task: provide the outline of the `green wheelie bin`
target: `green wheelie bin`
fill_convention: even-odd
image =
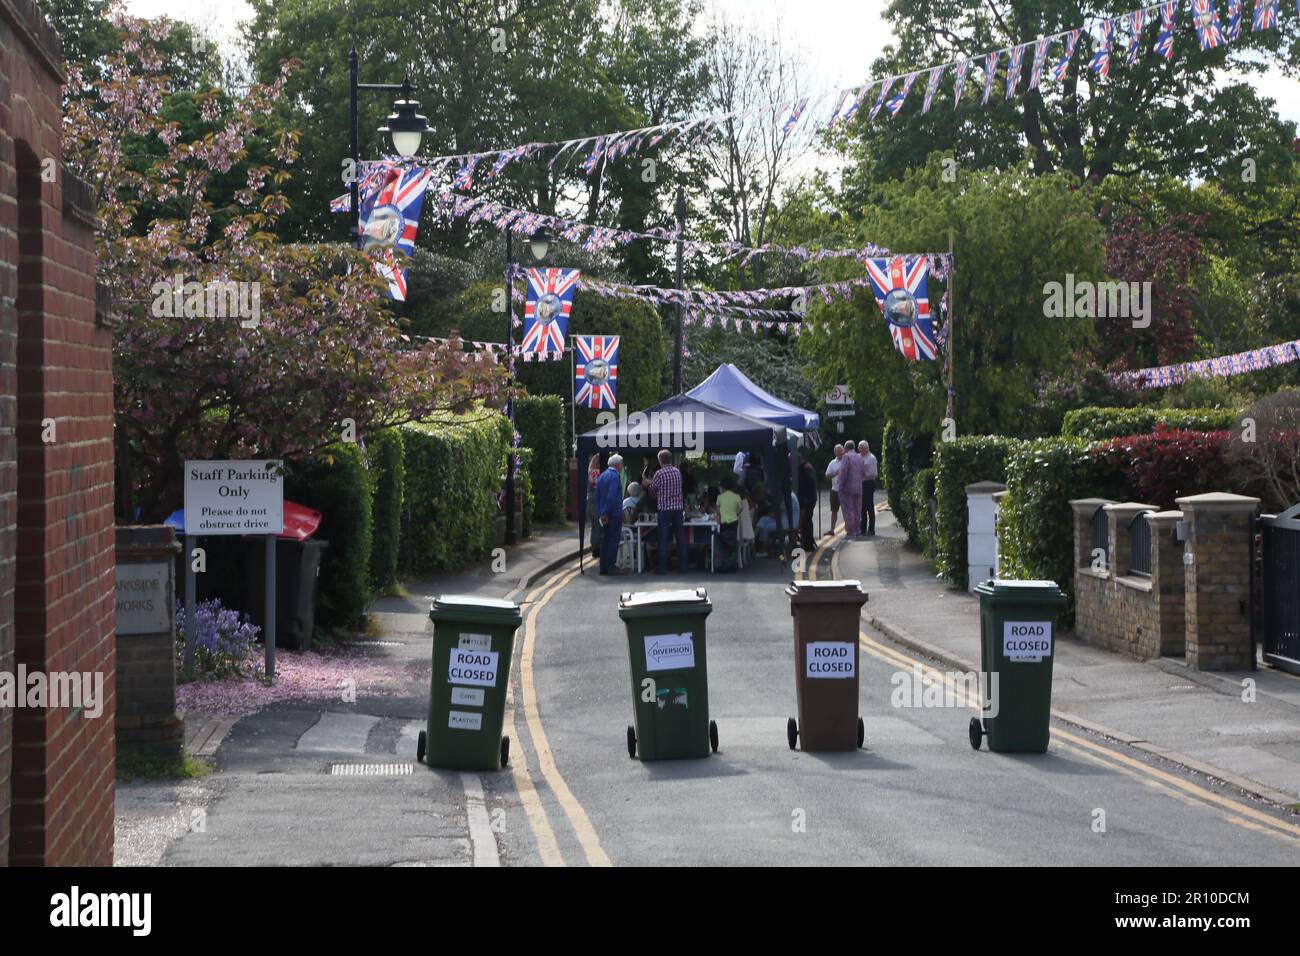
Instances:
[[[987,736],[990,751],[1009,753],[1044,753],[1048,749],[1055,633],[1060,609],[1065,605],[1065,596],[1054,581],[989,580],[976,587],[981,609],[981,662],[984,684],[983,716],[970,719],[969,734],[972,747],[979,750],[982,737]]]
[[[672,590],[621,594],[619,613],[626,627],[634,705],[635,726],[627,727],[627,742],[629,757],[653,760],[705,757],[718,750],[717,725],[709,719],[705,622],[712,609],[704,588],[692,590]]]
[[[515,635],[522,618],[517,602],[467,595],[442,595],[434,601],[429,615],[434,624],[431,686],[427,728],[418,735],[417,759],[432,767],[459,770],[498,770],[509,762],[509,738],[502,735],[505,702]]]

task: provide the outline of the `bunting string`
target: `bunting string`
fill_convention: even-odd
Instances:
[[[1300,339],[1213,358],[1115,373],[1108,377],[1113,383],[1146,389],[1159,388],[1183,383],[1192,377],[1229,377],[1286,364],[1300,360]]]

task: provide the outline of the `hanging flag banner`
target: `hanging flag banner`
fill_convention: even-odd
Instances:
[[[417,166],[403,169],[395,168],[388,170],[377,190],[361,198],[358,227],[362,248],[372,254],[376,269],[387,282],[390,297],[397,301],[405,301],[407,268],[405,262],[413,253],[424,194],[431,179],[431,171]]]
[[[581,271],[556,268],[530,268],[525,270],[527,288],[524,313],[524,331],[521,347],[522,353],[562,353],[567,332],[567,322],[572,309],[573,299]]]
[[[1224,32],[1227,40],[1234,42],[1240,38],[1242,27],[1243,6],[1241,0],[1228,0],[1227,7],[1228,24]]]
[[[990,53],[986,56],[982,67],[983,73],[983,91],[981,105],[986,105],[989,100],[996,71],[1000,56],[998,51]]]
[[[1054,80],[1060,82],[1065,78],[1079,38],[1081,30],[1076,28],[1070,32],[1065,41],[1065,47],[1062,57],[1053,67],[1051,74]]]
[[[1214,358],[1110,374],[1109,378],[1112,382],[1140,388],[1156,388],[1179,384],[1193,377],[1228,377],[1260,370],[1300,360],[1300,339]]]
[[[911,89],[918,74],[915,71],[906,75],[903,87],[896,95],[889,100],[887,107],[891,118],[895,118],[898,114]]]
[[[1035,90],[1039,88],[1050,42],[1050,38],[1040,36],[1035,43],[1035,51],[1031,69],[1031,74],[1029,86],[1029,90]]]
[[[910,361],[936,359],[937,348],[928,299],[927,286],[927,262],[924,256],[895,256],[888,259],[866,259],[865,263],[874,295],[889,326],[889,331],[898,351]]]
[[[1252,27],[1253,32],[1277,27],[1277,0],[1256,0],[1253,14]],[[1300,10],[1300,2],[1297,9]]]
[[[1130,67],[1136,62],[1140,44],[1141,32],[1145,24],[1145,14],[1143,10],[1137,10],[1129,14],[1127,19],[1130,35],[1127,50],[1126,62]]]
[[[1020,44],[1012,52],[1007,70],[1005,90],[1005,99],[1010,100],[1017,90],[1021,75],[1024,52],[1029,44]]]
[[[1103,79],[1108,77],[1110,65],[1110,58],[1113,45],[1114,33],[1114,20],[1105,18],[1100,24],[1100,35],[1098,41],[1098,46],[1089,64],[1091,69]]]
[[[613,409],[617,408],[616,393],[619,336],[579,336],[574,337],[575,388],[574,401],[576,405],[593,409]]]
[[[1196,30],[1202,51],[1219,47],[1224,41],[1221,26],[1213,5],[1213,0],[1191,0],[1193,23]]]
[[[1174,47],[1174,40],[1176,28],[1175,21],[1177,5],[1175,0],[1170,0],[1160,5],[1160,24],[1159,31],[1153,51],[1167,59],[1172,59]]]
[[[933,100],[944,72],[944,67],[941,66],[931,71],[924,98],[922,112],[923,115],[929,112]]]
[[[889,90],[896,78],[895,77],[881,83],[880,91],[874,104],[869,113],[869,119],[874,120],[884,103]]]
[[[954,109],[959,105],[964,87],[972,61],[968,58],[957,63],[956,72],[954,102]]]

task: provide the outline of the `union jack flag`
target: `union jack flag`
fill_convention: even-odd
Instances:
[[[1160,30],[1153,50],[1167,59],[1171,59],[1173,55],[1174,42],[1176,26],[1175,21],[1177,5],[1175,0],[1170,0],[1160,5]]]
[[[782,129],[783,136],[788,136],[797,124],[809,102],[809,98],[805,97],[799,101],[795,106],[792,113],[786,121]]]
[[[461,190],[467,190],[471,188],[473,183],[474,171],[483,157],[470,157],[462,162],[453,178],[453,188]]]
[[[1022,44],[1013,49],[1007,69],[1006,84],[1006,97],[1008,101],[1015,93],[1019,83],[1024,53],[1029,44]]]
[[[375,260],[376,269],[389,282],[389,294],[395,301],[406,301],[406,269],[396,255],[399,251],[405,259],[413,254],[424,195],[431,179],[431,170],[419,167],[397,168],[388,169],[378,190],[363,197],[360,208],[358,229],[363,248],[373,250],[378,254]]]
[[[1141,36],[1145,23],[1145,11],[1137,10],[1129,14],[1127,18],[1130,34],[1127,50],[1126,63],[1131,66],[1136,62]]]
[[[960,103],[961,97],[971,64],[971,60],[967,58],[957,63],[954,100],[954,108]]]
[[[1213,5],[1213,0],[1191,0],[1193,22],[1203,51],[1217,47],[1225,42],[1218,17]]]
[[[1039,88],[1048,48],[1050,44],[1050,38],[1040,36],[1035,43],[1035,51],[1031,69],[1031,74],[1029,86],[1029,90],[1035,90]]]
[[[1235,41],[1239,39],[1242,28],[1242,18],[1243,10],[1241,0],[1228,0],[1227,7],[1228,22],[1225,33],[1226,37],[1229,41]]]
[[[874,104],[869,113],[869,119],[874,120],[885,101],[888,91],[897,77],[882,81],[880,91]]]
[[[385,179],[389,171],[396,167],[391,160],[382,160],[371,164],[358,181],[358,192],[363,201],[369,193],[376,191]],[[351,191],[330,201],[330,212],[349,212],[351,208]]]
[[[996,50],[986,56],[982,67],[983,77],[983,91],[981,105],[986,105],[989,99],[1000,55]]]
[[[574,404],[593,409],[613,409],[617,407],[616,392],[618,352],[620,340],[619,336],[574,336],[575,383]]]
[[[572,309],[573,298],[581,271],[556,268],[530,268],[525,270],[527,286],[524,314],[524,331],[520,350],[525,353],[563,352],[568,319]]]
[[[1090,62],[1090,68],[1099,74],[1102,79],[1106,79],[1109,72],[1115,27],[1113,19],[1104,19],[1100,24],[1101,32],[1098,46]]]
[[[869,85],[864,85],[855,93],[853,98],[842,119],[843,124],[848,124],[853,118],[859,110],[869,90]]]
[[[928,113],[944,72],[945,66],[940,66],[935,68],[931,71],[924,98],[922,114]]]
[[[898,351],[910,361],[936,359],[937,349],[927,292],[927,259],[923,256],[896,256],[891,258],[866,259],[865,263],[872,290],[888,323],[891,336]]]
[[[897,116],[918,75],[918,72],[912,72],[906,75],[903,88],[888,101],[887,108],[892,119]]]
[[[1256,0],[1253,16],[1252,30],[1257,31],[1277,27],[1277,0]],[[1300,3],[1298,3],[1298,11],[1300,11]]]
[[[1052,78],[1058,82],[1062,81],[1066,75],[1081,32],[1078,27],[1069,33],[1065,41],[1063,56],[1054,66],[1051,72]]]

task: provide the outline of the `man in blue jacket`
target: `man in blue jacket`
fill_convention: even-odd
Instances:
[[[595,508],[597,519],[602,527],[600,555],[600,575],[625,573],[617,570],[616,563],[621,541],[623,505],[623,495],[620,475],[623,467],[623,458],[615,453],[608,460],[607,467],[597,480]]]

